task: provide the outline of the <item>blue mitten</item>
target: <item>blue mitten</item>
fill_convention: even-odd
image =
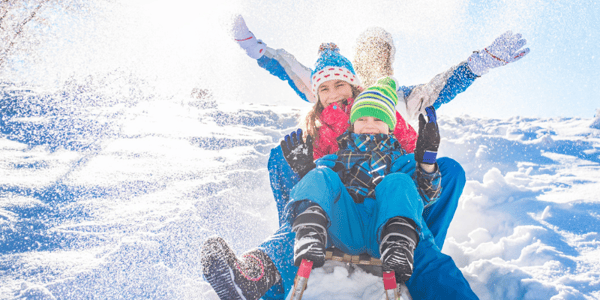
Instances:
[[[518,60],[520,59],[529,53],[530,49],[527,48],[520,50],[526,43],[526,39],[521,39],[522,35],[518,33],[513,35],[512,31],[508,31],[497,38],[496,38],[494,42],[489,46],[480,51],[476,51],[468,58],[468,65],[472,72],[477,75],[480,76],[487,73],[489,69],[499,67]]]
[[[315,163],[317,167],[322,166],[328,167],[333,169],[335,166],[337,158],[338,158],[336,154],[328,154],[330,155],[326,155],[316,160]]]
[[[233,27],[232,29],[234,38],[239,45],[246,51],[247,55],[254,59],[259,59],[265,54],[266,44],[256,38],[252,32],[250,32],[242,16],[237,14],[234,19]]]

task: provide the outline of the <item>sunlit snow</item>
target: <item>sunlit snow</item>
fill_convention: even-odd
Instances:
[[[48,35],[31,43],[29,51],[15,54],[0,72],[0,299],[218,299],[209,284],[202,278],[199,249],[208,236],[219,235],[239,254],[256,246],[278,229],[278,218],[266,168],[270,150],[293,130],[310,106],[301,102],[288,86],[255,65],[231,39],[224,25],[231,11],[241,10],[255,34],[274,48],[284,48],[308,65],[314,61],[319,43],[335,41],[346,55],[350,54],[357,34],[384,19],[397,44],[396,77],[404,84],[423,83],[490,43],[496,35],[510,29],[522,32],[533,52],[520,62],[490,72],[438,112],[442,139],[440,154],[458,160],[465,169],[468,181],[442,251],[453,258],[480,299],[600,299],[600,107],[588,104],[597,99],[597,54],[594,49],[596,6],[559,1],[505,1],[490,4],[474,1],[380,2],[343,1],[343,5],[320,1],[233,1],[217,2],[157,1],[72,1],[71,10],[40,10],[38,31]],[[339,265],[313,271],[304,299],[381,299],[383,294],[381,278]],[[572,107],[576,117],[561,112]]]
[[[1,294],[27,298],[32,294],[65,299],[92,297],[214,299],[216,295],[200,275],[198,249],[206,237],[215,234],[222,236],[240,253],[257,245],[277,229],[277,214],[268,181],[266,162],[270,149],[278,144],[283,135],[294,130],[301,110],[240,103],[238,110],[200,109],[198,103],[214,100],[184,98],[167,101],[141,102],[126,109],[117,117],[120,133],[96,139],[97,147],[82,149],[68,146],[86,132],[77,131],[54,139],[56,149],[42,142],[44,129],[19,137],[13,132],[29,123],[27,112],[15,117],[12,131],[5,131],[1,140],[3,158],[0,206],[2,261],[3,268]],[[440,113],[442,142],[440,155],[454,157],[465,167],[468,181],[443,251],[451,255],[481,299],[515,298],[534,299],[557,297],[567,299],[598,298],[600,271],[599,236],[600,212],[600,131],[590,127],[593,120],[576,118],[535,118],[485,119],[466,116],[448,116]],[[329,275],[322,271],[314,272],[305,299],[317,299],[321,290],[331,285],[338,299],[346,299],[342,290],[363,299],[382,296],[381,283],[372,275],[337,267]],[[323,284],[325,276],[334,276],[336,284]],[[10,107],[10,97],[4,97],[2,105]]]

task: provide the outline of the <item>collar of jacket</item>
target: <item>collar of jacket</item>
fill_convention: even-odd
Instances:
[[[382,151],[389,151],[399,149],[401,149],[400,145],[394,135],[382,134],[358,134],[347,131],[337,139],[340,150],[345,149],[353,151],[367,152],[375,150]]]

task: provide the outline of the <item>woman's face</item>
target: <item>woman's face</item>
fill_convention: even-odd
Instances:
[[[371,117],[360,117],[355,121],[354,126],[354,133],[361,134],[389,134],[389,128],[387,124],[381,120],[377,118]]]
[[[317,93],[318,91],[319,100],[323,106],[323,107],[327,107],[331,104],[337,102],[341,102],[353,96],[352,86],[348,82],[341,80],[330,80],[322,83],[318,88]]]

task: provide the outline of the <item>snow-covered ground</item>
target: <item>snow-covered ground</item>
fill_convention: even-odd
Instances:
[[[116,99],[74,88],[68,93],[45,93],[1,84],[0,110],[0,299],[218,299],[201,275],[198,248],[209,235],[221,235],[239,253],[257,245],[277,229],[277,213],[269,185],[266,165],[270,149],[278,144],[281,137],[295,129],[304,108],[285,107],[216,101],[208,96],[200,99],[188,97],[152,97],[139,93]],[[452,256],[481,299],[600,299],[600,119],[560,118],[547,119],[516,117],[503,120],[444,115],[443,107],[439,112],[442,138],[441,155],[457,159],[466,170],[468,181],[443,251]],[[382,297],[381,283],[378,278],[358,271],[349,274],[345,268],[314,271],[304,299],[319,299],[316,293],[326,286],[336,289],[328,299],[372,299]],[[335,277],[337,285],[327,284],[323,277]]]

